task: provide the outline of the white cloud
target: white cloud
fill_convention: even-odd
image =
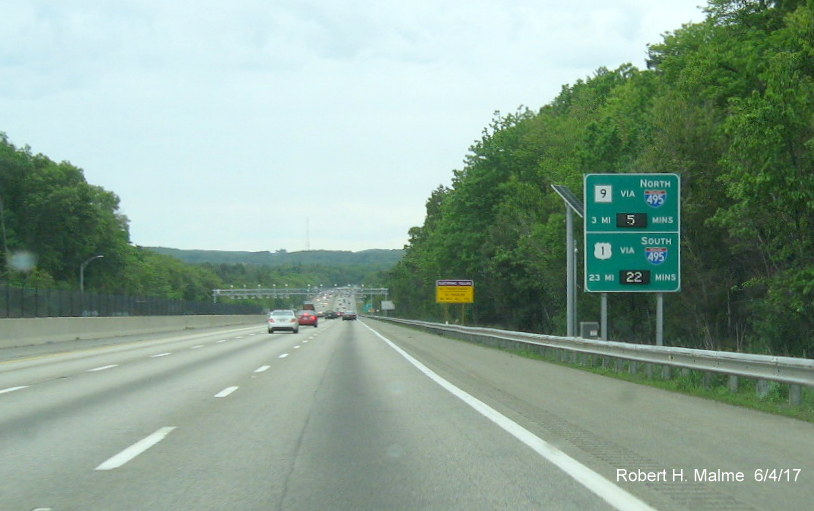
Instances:
[[[410,227],[422,223],[426,198],[438,184],[446,184],[495,110],[511,111],[523,104],[535,109],[551,101],[563,85],[588,76],[601,65],[612,69],[625,62],[643,66],[647,43],[659,42],[659,34],[703,17],[693,2],[640,0],[551,2],[478,0],[387,2],[369,0],[343,1],[193,1],[131,0],[114,2],[39,0],[9,3],[0,24],[0,96],[4,130],[16,145],[26,144],[56,160],[68,160],[85,169],[88,180],[120,194],[134,243],[195,248],[261,250],[305,248],[305,218],[311,218],[311,248],[402,248]],[[292,200],[273,191],[277,185],[297,190]]]

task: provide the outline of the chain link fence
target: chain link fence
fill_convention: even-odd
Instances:
[[[259,305],[201,302],[151,297],[142,297],[49,289],[28,288],[0,285],[0,318],[73,317],[120,316],[204,315],[221,315],[262,314],[263,310]]]

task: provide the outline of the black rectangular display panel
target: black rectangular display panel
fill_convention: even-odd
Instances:
[[[620,283],[624,285],[645,285],[650,283],[650,270],[620,270]]]
[[[648,225],[648,215],[645,213],[616,213],[616,228],[646,228]]]

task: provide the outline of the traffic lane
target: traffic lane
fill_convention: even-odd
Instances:
[[[221,398],[211,399],[199,408],[189,406],[170,417],[154,421],[151,432],[166,427],[176,427],[162,441],[122,466],[109,470],[85,472],[60,499],[60,509],[127,509],[140,510],[188,508],[202,510],[213,509],[267,510],[276,508],[303,428],[310,412],[308,404],[334,348],[330,340],[342,330],[338,328],[319,328],[307,336],[287,334],[268,336],[275,342],[281,339],[298,339],[287,350],[274,356],[256,360],[256,367],[234,380],[237,390]],[[138,440],[134,434],[130,442]]]
[[[498,350],[434,335],[384,322],[366,320],[384,333],[393,336],[401,347],[458,385],[501,411],[541,437],[557,443],[564,451],[630,491],[664,509],[806,509],[814,497],[814,424],[652,388],[518,356]],[[800,469],[798,481],[766,482],[754,481],[754,470],[767,469]],[[695,481],[696,469],[701,476],[719,470],[745,473],[743,482]],[[634,482],[619,476],[619,470],[645,474],[660,480],[646,482]]]
[[[344,322],[253,378],[206,413],[190,413],[178,418],[177,427],[165,440],[121,468],[100,473],[82,488],[83,499],[72,501],[81,506],[100,509],[172,509],[182,507],[202,510],[419,509],[590,509],[608,510],[608,505],[438,386],[357,322]]]
[[[204,415],[223,390],[235,386],[236,381],[249,380],[256,370],[273,364],[280,356],[309,341],[309,335],[271,336],[267,334],[247,339],[241,344],[236,342],[213,345],[211,350],[197,350],[156,359],[145,359],[113,371],[74,378],[32,388],[30,392],[0,395],[0,455],[5,460],[0,466],[0,479],[9,484],[0,497],[0,509],[15,509],[24,503],[33,508],[39,499],[52,493],[73,492],[82,476],[121,448],[157,429],[175,423],[178,415]]]
[[[0,347],[0,366],[6,362],[33,359],[50,355],[84,351],[101,348],[126,347],[134,343],[146,343],[152,341],[164,342],[168,336],[187,337],[185,336],[228,335],[241,331],[250,331],[256,329],[252,325],[236,326],[229,326],[206,328],[197,328],[193,330],[154,333],[150,334],[123,334],[119,336],[91,339],[82,339],[18,346],[6,346]],[[257,329],[262,328],[264,324],[261,320],[257,325]]]
[[[113,347],[87,351],[65,353],[35,360],[20,361],[3,364],[3,381],[5,385],[0,396],[0,427],[16,429],[14,423],[22,420],[38,425],[58,417],[63,410],[73,413],[85,406],[92,405],[98,400],[119,399],[142,387],[168,384],[163,380],[181,375],[189,368],[204,367],[208,364],[263,343],[264,337],[257,336],[253,342],[254,335],[239,331],[229,335],[207,336],[167,337],[164,342],[153,341],[122,347]]]
[[[181,350],[195,346],[240,339],[246,336],[257,335],[264,331],[261,325],[253,327],[230,328],[204,332],[170,333],[138,339],[134,338],[107,339],[97,346],[76,348],[73,343],[52,345],[52,352],[0,361],[0,393],[13,386],[34,384],[89,370],[129,361],[145,356]]]
[[[97,401],[114,400],[120,402],[131,393],[151,388],[171,388],[173,393],[161,392],[158,398],[174,399],[177,403],[184,390],[195,387],[198,382],[215,381],[214,375],[228,380],[230,368],[226,366],[211,368],[226,359],[235,367],[231,371],[240,373],[251,367],[259,349],[271,358],[299,343],[308,337],[241,334],[234,336],[216,336],[204,341],[198,338],[181,339],[185,342],[181,345],[178,337],[171,337],[163,344],[150,343],[145,347],[132,348],[125,354],[115,350],[111,353],[92,352],[87,359],[79,359],[75,353],[67,354],[67,362],[61,363],[61,357],[50,357],[47,366],[50,373],[43,381],[20,378],[15,391],[0,395],[0,425],[13,430],[15,421],[26,421],[38,425],[58,417],[61,412],[73,413],[87,406],[94,406]],[[175,383],[178,378],[193,382],[192,386]]]
[[[325,370],[325,382],[315,394],[312,409],[280,509],[546,509],[611,509],[606,504],[426,377],[359,323],[351,323],[348,334]]]

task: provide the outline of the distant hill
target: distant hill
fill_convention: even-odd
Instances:
[[[353,265],[363,265],[372,271],[390,269],[402,258],[404,250],[395,249],[372,249],[355,252],[343,251],[318,250],[295,252],[273,252],[265,251],[257,252],[202,250],[186,250],[162,247],[144,247],[152,251],[177,258],[187,263],[194,264],[210,263],[215,264],[243,264],[263,266],[306,265],[338,266]]]

